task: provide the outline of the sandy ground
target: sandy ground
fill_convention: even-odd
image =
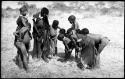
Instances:
[[[59,41],[58,42],[58,56],[53,58],[49,63],[46,63],[42,60],[39,61],[35,60],[33,60],[30,56],[30,61],[29,66],[31,71],[30,73],[26,73],[23,69],[21,70],[19,69],[13,61],[12,59],[16,56],[17,52],[16,54],[17,49],[14,47],[13,42],[14,44],[14,39],[13,32],[15,31],[16,27],[15,19],[11,18],[2,18],[1,37],[1,77],[4,78],[47,78],[47,77],[50,78],[63,78],[67,77],[72,78],[78,77],[83,78],[97,78],[101,77],[106,78],[115,78],[115,77],[119,78],[123,78],[124,76],[124,17],[116,17],[104,16],[100,16],[93,18],[86,18],[75,15],[78,17],[77,20],[80,26],[80,28],[84,28],[85,27],[89,28],[90,32],[92,33],[99,34],[103,34],[101,35],[106,36],[111,40],[110,42],[105,48],[102,52],[100,56],[101,65],[99,69],[91,70],[86,69],[85,71],[81,70],[77,67],[75,62],[74,59],[74,50],[70,61],[66,62],[61,62],[60,60],[64,55],[64,48],[63,44]],[[66,29],[70,27],[71,26],[67,20],[67,19],[70,14],[64,15],[66,14],[59,16],[54,17],[56,16],[50,18],[50,22],[51,24],[54,19],[58,19],[60,22],[60,27],[64,27]],[[31,49],[30,49],[32,52],[33,44],[33,39],[31,42]],[[65,18],[63,16],[65,15]],[[31,19],[30,22],[32,22]]]

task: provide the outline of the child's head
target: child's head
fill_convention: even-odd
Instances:
[[[60,29],[59,34],[57,38],[58,40],[62,41],[65,36],[65,29]]]
[[[61,34],[65,34],[65,29],[60,29],[59,33]]]
[[[80,29],[76,29],[76,33],[80,33]]]
[[[28,11],[27,7],[25,5],[23,6],[18,10],[20,10],[20,14],[24,16],[26,16],[26,15]]]
[[[44,6],[41,10],[41,16],[43,17],[48,15],[49,14],[49,10],[45,7]]]
[[[81,30],[81,34],[85,35],[89,34],[89,30],[86,28],[85,28]]]
[[[69,28],[67,31],[67,35],[69,36],[73,34],[72,29],[73,28]]]
[[[70,15],[68,18],[68,21],[72,24],[75,22],[76,18],[74,15]]]
[[[52,26],[54,29],[57,29],[59,24],[59,21],[58,20],[54,20]]]

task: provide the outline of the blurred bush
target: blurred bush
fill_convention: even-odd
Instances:
[[[93,2],[87,1],[73,1],[68,3],[70,4],[68,5],[67,5],[63,2],[52,2],[54,3],[47,6],[49,8],[50,12],[50,16],[59,15],[64,12],[66,13],[77,12],[79,13],[90,12],[89,14],[83,16],[89,17],[88,16],[92,17],[91,16],[96,16],[96,14],[103,15],[117,16],[118,17],[124,16],[124,2],[122,1],[98,1],[94,2],[93,6],[92,3]],[[15,18],[19,16],[19,12],[17,7],[17,9],[13,9],[10,7],[5,8],[7,9],[2,9],[2,17],[8,18],[12,17]],[[37,8],[35,4],[29,4],[24,1],[20,1],[19,0],[18,5],[26,5],[28,9],[29,13],[29,16],[32,17],[32,15],[40,11],[40,8]],[[93,14],[94,12],[94,15]]]

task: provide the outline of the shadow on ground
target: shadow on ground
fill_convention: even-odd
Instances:
[[[71,55],[69,59],[65,60],[65,52],[60,52],[56,55],[60,58],[56,60],[62,62],[71,61],[69,62],[75,61],[75,57]]]

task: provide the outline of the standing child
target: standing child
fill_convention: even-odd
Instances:
[[[52,56],[58,55],[57,54],[57,30],[59,23],[59,21],[58,20],[54,20],[52,26],[50,26],[50,36],[51,44],[51,48]]]
[[[79,29],[79,25],[77,21],[76,22],[76,17],[74,15],[70,15],[68,18],[68,21],[72,24],[71,29],[73,30],[73,34],[75,34],[77,29]]]
[[[31,27],[31,25],[28,21],[26,17],[26,15],[28,11],[25,5],[24,6],[20,8],[20,14],[21,14],[17,20],[17,23],[18,27],[17,27],[15,32],[13,33],[15,37],[14,44],[16,47],[18,51],[17,52],[16,60],[20,68],[23,68],[27,71],[29,71],[28,62],[28,55],[27,55],[29,51],[30,45],[30,40],[32,39],[30,31]],[[28,35],[25,35],[26,34]]]
[[[45,7],[44,6],[41,10],[41,12],[39,12],[33,15],[34,19],[33,17],[34,26],[33,29],[34,43],[33,53],[33,57],[35,57],[35,54],[39,60],[40,58],[41,60],[41,56],[45,62],[49,62],[48,59],[49,54],[50,50],[50,41],[49,37],[50,33],[49,35],[49,29],[50,27],[48,17],[49,13],[49,9]]]

